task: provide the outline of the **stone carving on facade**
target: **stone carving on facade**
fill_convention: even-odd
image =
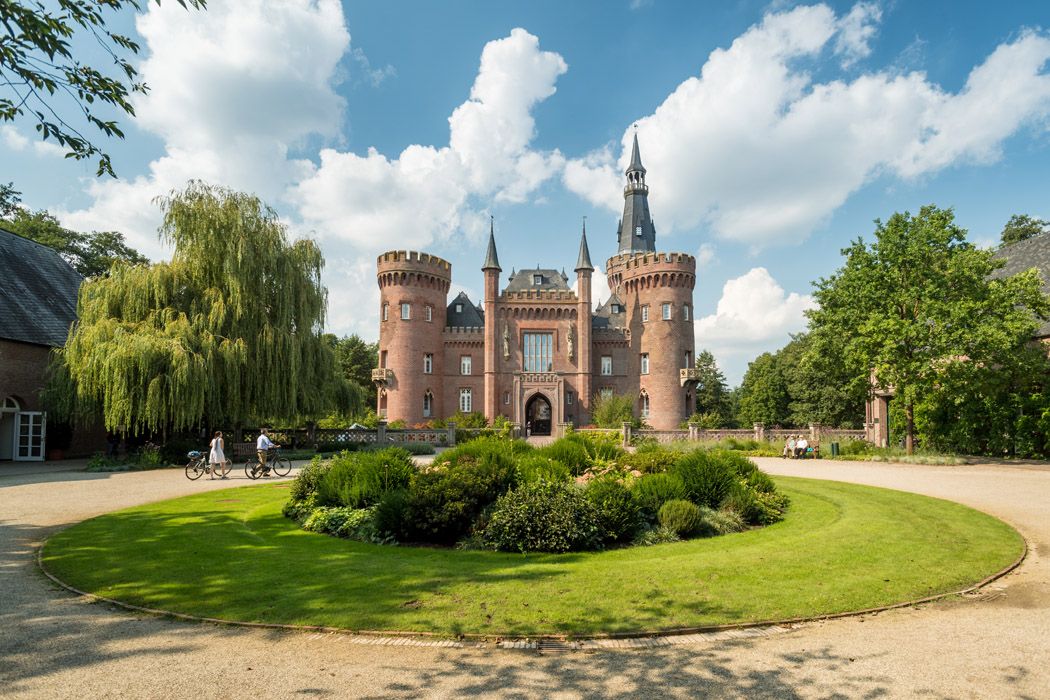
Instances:
[[[504,360],[508,360],[510,357],[510,337],[508,325],[505,320],[503,324],[502,343],[502,351]]]
[[[570,324],[567,337],[567,344],[568,356],[570,360],[575,360],[575,354],[576,336],[575,325]]]

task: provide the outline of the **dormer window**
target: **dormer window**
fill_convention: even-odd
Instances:
[[[536,286],[542,285],[543,281],[543,277],[539,274],[535,274],[534,276],[533,274],[533,285]]]
[[[616,314],[622,313],[623,312],[623,308],[618,304],[612,304],[611,309],[611,313]]]
[[[642,226],[637,226],[635,229],[635,234],[638,238],[642,236]]]
[[[458,313],[462,313],[463,309],[463,305],[461,303],[457,303],[456,305],[455,303],[455,312]]]

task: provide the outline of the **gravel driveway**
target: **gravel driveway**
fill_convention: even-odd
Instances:
[[[1038,466],[925,467],[830,461],[805,462],[759,459],[770,473],[808,476],[895,488],[951,499],[994,514],[1019,528],[1032,550],[1022,567],[976,596],[874,615],[810,624],[768,637],[630,650],[544,654],[527,651],[356,645],[342,635],[275,632],[169,621],[83,601],[50,583],[37,569],[34,558],[37,545],[59,527],[119,508],[205,490],[250,484],[242,475],[230,481],[188,481],[177,471],[105,474],[0,466],[0,695],[7,697],[71,698],[410,697],[699,697],[784,698],[807,697],[1050,698],[1050,514],[1050,468]]]

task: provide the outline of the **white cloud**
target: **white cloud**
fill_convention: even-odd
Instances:
[[[716,249],[711,243],[704,243],[700,245],[696,255],[696,262],[697,268],[703,268],[708,266],[716,260]]]
[[[140,71],[151,92],[136,99],[136,125],[164,139],[164,154],[150,164],[146,174],[130,180],[92,180],[86,187],[94,202],[84,210],[60,213],[63,222],[74,228],[124,231],[133,246],[156,258],[164,254],[154,233],[161,217],[152,199],[184,185],[193,178],[255,193],[270,203],[277,203],[289,185],[310,173],[311,163],[289,158],[289,149],[311,134],[333,137],[339,135],[345,104],[330,85],[350,40],[338,0],[233,0],[208,6],[208,12],[187,12],[175,3],[151,4],[136,23],[149,51]]]
[[[0,129],[0,141],[8,148],[13,151],[19,152],[31,150],[39,156],[64,157],[66,149],[54,142],[28,138],[11,125],[2,125]]]
[[[304,219],[326,241],[345,241],[362,250],[373,252],[390,247],[392,241],[403,247],[419,247],[463,233],[469,241],[479,241],[487,228],[484,214],[470,207],[471,197],[493,198],[498,201],[523,202],[539,185],[562,170],[564,160],[559,152],[542,153],[529,148],[536,127],[531,112],[537,103],[554,94],[556,79],[568,69],[560,55],[540,50],[538,38],[518,27],[508,37],[488,42],[482,52],[479,69],[468,100],[457,107],[449,118],[449,146],[410,145],[394,159],[371,149],[364,155],[327,149],[321,151],[321,162],[316,171],[293,187],[290,196],[298,205]]]
[[[358,66],[359,71],[368,81],[373,87],[377,87],[388,78],[395,76],[397,73],[395,67],[389,64],[381,68],[373,68],[371,63],[367,56],[361,48],[355,48],[351,50],[350,55]]]
[[[984,63],[975,68],[960,93],[948,93],[919,73],[868,72],[851,79],[816,83],[799,65],[833,51],[847,63],[868,54],[880,12],[877,5],[862,2],[841,18],[823,4],[770,13],[726,48],[713,51],[697,76],[684,80],[653,113],[637,120],[642,156],[648,170],[652,202],[663,235],[705,224],[720,238],[747,243],[755,248],[797,242],[826,220],[851,194],[881,172],[911,179],[965,161],[986,162],[997,158],[1003,140],[1025,126],[1038,123],[1050,114],[1050,77],[1043,70],[1050,57],[1050,39],[1036,32],[1025,32],[1012,42],[999,46]],[[563,179],[568,188],[594,203],[618,212],[623,205],[609,183],[622,181],[620,174],[628,162],[631,129],[625,129],[616,160],[607,148],[567,162]]]
[[[735,375],[742,359],[749,359],[762,351],[780,349],[789,339],[789,333],[805,330],[806,322],[803,311],[816,306],[812,296],[786,292],[764,267],[756,267],[741,276],[726,282],[714,314],[697,319],[694,324],[696,348],[711,349],[727,373]]]

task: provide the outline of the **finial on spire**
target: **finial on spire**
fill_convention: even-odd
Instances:
[[[642,164],[640,155],[637,132],[637,125],[635,125],[635,130],[633,136],[633,141],[631,159],[630,164],[626,172],[626,174],[637,171],[644,174],[646,170]]]
[[[485,260],[482,269],[484,271],[490,269],[501,270],[498,259],[494,237],[494,217],[490,215],[490,236]]]

